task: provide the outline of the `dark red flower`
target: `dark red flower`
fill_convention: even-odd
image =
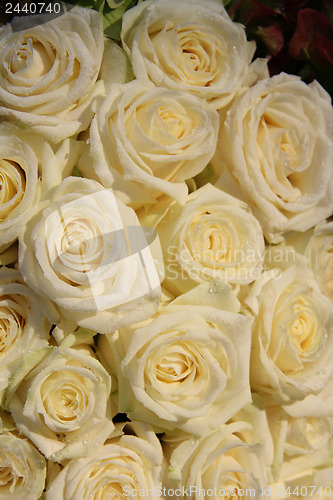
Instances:
[[[229,12],[229,14],[235,18],[235,21],[239,22],[247,26],[254,21],[262,18],[266,18],[275,14],[277,8],[280,13],[279,6],[277,6],[281,3],[277,0],[275,9],[265,4],[265,0],[260,1],[258,0],[238,0],[233,6]]]
[[[333,66],[333,26],[330,20],[321,13],[313,9],[304,9],[298,12],[296,29],[289,45],[289,51],[292,57],[299,60],[306,60],[310,62],[316,67],[326,70]]]
[[[284,40],[283,33],[280,26],[276,23],[273,22],[267,26],[263,26],[259,25],[256,29],[252,31],[257,42],[260,41],[266,48],[268,54],[275,56],[280,52],[284,44]]]

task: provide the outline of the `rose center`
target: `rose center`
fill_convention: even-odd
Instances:
[[[223,225],[223,219],[215,222],[211,213],[207,212],[192,220],[184,241],[190,250],[194,260],[201,263],[206,267],[209,266],[209,262],[224,263],[229,263],[235,260],[234,252],[235,240],[237,241],[234,228],[230,227],[230,221]]]
[[[181,383],[189,379],[193,379],[193,381],[200,375],[201,371],[200,361],[195,352],[186,345],[181,342],[177,344],[169,346],[160,353],[156,358],[154,364],[154,371],[156,379],[162,382],[169,383]]]
[[[85,273],[97,267],[100,263],[103,257],[103,250],[104,246],[103,237],[101,234],[97,234],[97,228],[92,225],[89,220],[78,218],[72,221],[64,221],[65,225],[60,244],[61,253],[60,258],[68,266],[76,264],[75,270]]]
[[[228,471],[224,471],[221,478],[221,484],[220,489],[224,491],[227,494],[222,498],[228,499],[233,498],[237,499],[245,497],[239,493],[245,489],[241,485],[241,480],[236,472],[230,470]],[[223,459],[218,463],[224,470],[225,466],[223,463]],[[230,458],[228,455],[228,459]]]
[[[89,478],[92,479],[92,488],[89,492],[89,498],[95,498],[97,494],[99,498],[123,499],[124,486],[129,486],[131,490],[138,490],[139,486],[136,478],[131,469],[137,465],[131,457],[125,456],[115,456],[115,458],[105,459],[91,468],[89,474]],[[106,477],[108,481],[104,481]]]
[[[273,189],[277,196],[282,199],[290,202],[299,197],[300,193],[297,174],[304,168],[304,162],[301,154],[305,147],[306,137],[300,136],[300,132],[293,129],[291,125],[288,129],[288,117],[286,118],[287,124],[283,122],[283,112],[279,113],[276,109],[273,101],[262,116],[259,124],[257,136],[257,147],[259,155],[260,167],[267,182]]]
[[[292,343],[299,353],[303,353],[312,349],[316,340],[317,332],[316,324],[313,320],[314,314],[313,308],[303,300],[300,297],[299,300],[293,307],[294,318],[287,323],[287,329]]]
[[[178,139],[180,139],[187,135],[189,131],[189,117],[181,113],[177,110],[173,109],[169,107],[165,107],[159,106],[158,113],[164,124],[166,125],[168,134],[169,134]]]
[[[0,353],[2,353],[10,349],[10,348],[17,340],[21,334],[24,328],[25,322],[24,318],[11,308],[4,307],[0,307]]]
[[[318,357],[326,342],[325,329],[321,317],[320,312],[316,306],[315,297],[312,297],[307,287],[304,294],[304,287],[290,286],[285,291],[280,297],[275,307],[271,340],[269,346],[269,352],[277,367],[285,373],[297,370],[304,369],[304,363],[312,361]]]
[[[52,403],[54,410],[58,417],[62,420],[74,420],[77,416],[78,412],[80,409],[82,403],[81,396],[78,391],[74,389],[69,386],[64,386],[54,393],[52,397]]]
[[[83,377],[71,371],[66,370],[61,372],[56,371],[49,375],[44,381],[41,386],[41,397],[45,410],[48,424],[53,428],[60,425],[62,430],[73,429],[73,425],[78,427],[86,419],[89,412],[89,388],[91,389],[89,382]]]
[[[10,211],[14,209],[19,204],[23,197],[25,192],[25,186],[26,182],[24,172],[20,166],[16,162],[2,158],[0,161],[0,222],[4,220]]]
[[[176,354],[172,356],[167,356],[159,362],[156,366],[156,376],[158,380],[166,382],[169,381],[183,381],[192,370],[194,365],[193,360],[189,360],[184,356]]]
[[[41,76],[48,73],[53,63],[52,57],[50,58],[51,53],[47,51],[43,44],[35,40],[28,38],[27,40],[22,42],[11,54],[10,58],[9,67],[11,72],[25,78]]]
[[[215,45],[210,43],[211,40],[206,40],[201,30],[194,27],[190,29],[186,27],[177,30],[178,42],[178,46],[186,65],[191,72],[202,73],[211,73],[213,77],[216,68],[214,63],[216,58],[212,57]]]
[[[187,64],[191,66],[194,71],[200,71],[204,70],[209,64],[209,59],[208,55],[203,48],[197,39],[192,39],[188,40],[184,39],[180,44],[183,53],[187,61]]]

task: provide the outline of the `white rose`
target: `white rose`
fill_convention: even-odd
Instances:
[[[15,498],[15,500],[39,500],[42,494],[44,487],[46,475],[46,464],[44,458],[28,440],[20,438],[13,434],[8,433],[0,434],[0,497],[3,499]]]
[[[245,443],[253,448],[261,466],[264,476],[268,482],[271,482],[272,476],[272,467],[274,460],[274,442],[271,434],[263,400],[258,394],[252,392],[252,402],[241,409],[228,423],[236,422],[244,424],[242,428],[237,431],[237,436]]]
[[[315,275],[322,291],[333,303],[333,222],[323,222],[316,226],[312,235],[311,235],[304,251],[304,255],[309,259],[309,264]]]
[[[0,128],[0,183],[1,187],[0,194],[0,251],[4,250],[15,240],[27,221],[34,211],[35,205],[38,203],[40,195],[40,183],[38,179],[38,160],[32,149],[26,144],[16,137],[17,131],[16,127],[7,127],[2,124]]]
[[[246,300],[255,317],[253,328],[250,381],[251,379],[251,388],[267,396],[269,401],[273,400],[282,404],[289,404],[302,399],[309,394],[316,394],[324,388],[332,374],[333,368],[333,310],[329,301],[320,291],[314,276],[310,269],[302,262],[297,261],[282,272],[276,269],[267,271],[253,284]]]
[[[112,372],[117,374],[119,388],[118,393],[120,412],[125,412],[132,418],[148,422],[164,430],[177,428],[194,434],[203,435],[225,422],[250,401],[249,376],[250,337],[250,320],[238,313],[239,303],[230,286],[216,281],[210,293],[210,284],[204,283],[171,303],[160,311],[156,318],[151,319],[140,325],[133,325],[105,337],[99,339],[99,347]]]
[[[309,470],[333,464],[332,452],[333,448],[333,441],[332,437],[333,425],[333,417],[322,418],[308,417],[294,418],[289,415],[280,407],[276,406],[266,408],[267,418],[274,444],[274,460],[272,468],[273,477],[275,481],[285,481]]]
[[[18,270],[2,268],[0,271],[0,362],[1,366],[0,379],[0,391],[6,389],[10,375],[12,375],[25,354],[30,350],[39,349],[48,346],[49,331],[51,326],[42,312],[40,305],[40,300],[32,290],[26,286]]]
[[[19,252],[19,267],[26,282],[38,293],[54,301],[63,315],[84,327],[90,328],[101,333],[108,333],[121,326],[150,317],[155,312],[160,294],[160,280],[146,239],[134,211],[116,199],[110,190],[106,190],[98,183],[92,180],[70,177],[63,181],[55,192],[51,204],[30,220],[25,233],[20,237]],[[158,245],[159,241],[155,240],[150,247]]]
[[[81,153],[85,146],[85,143],[72,138],[65,139],[58,144],[54,144],[41,135],[34,132],[30,129],[23,129],[19,127],[11,127],[11,124],[6,123],[4,126],[28,146],[33,150],[38,162],[38,175],[40,178],[41,191],[40,200],[49,201],[52,197],[55,190],[64,179],[71,175]],[[29,219],[38,209],[37,196],[29,215]]]
[[[131,499],[138,496],[152,500],[162,497],[157,493],[161,487],[161,469],[163,457],[161,446],[156,436],[146,424],[135,422],[126,424],[125,429],[133,435],[124,435],[119,438],[109,440],[103,447],[91,447],[88,457],[70,460],[61,471],[49,485],[45,494],[46,500],[88,500],[92,498],[127,498]]]
[[[244,83],[252,83],[257,79],[256,70],[263,72],[266,64],[261,61],[256,69],[249,67],[255,48],[255,44],[247,41],[243,26],[232,21],[220,2],[204,0],[148,0],[129,10],[124,14],[121,35],[124,48],[131,60],[135,77],[142,79],[150,78],[157,86],[166,87],[172,90],[183,90],[211,101],[216,108],[221,107],[230,101]]]
[[[169,211],[158,223],[156,227],[164,253],[166,275],[163,285],[172,292],[176,294],[183,293],[202,281],[216,278],[220,278],[233,285],[248,284],[258,278],[262,270],[264,250],[264,240],[260,224],[250,212],[246,204],[216,188],[209,184],[188,195],[184,206],[173,205]]]
[[[43,23],[34,27],[34,16],[24,19],[24,24],[18,27],[14,22],[0,28],[0,111],[3,116],[16,119],[56,142],[84,130],[89,124],[93,113],[91,106],[94,98],[102,89],[96,82],[100,69],[103,53],[103,33],[102,16],[94,10],[75,7],[47,23],[47,15],[42,17]],[[21,17],[19,22],[23,23]]]
[[[12,414],[18,429],[29,438],[48,459],[59,462],[66,459],[84,456],[92,446],[98,446],[103,444],[113,429],[110,404],[111,378],[101,365],[92,355],[88,348],[84,349],[78,349],[62,347],[49,347],[26,355],[22,364],[11,379],[6,403]]]
[[[185,488],[188,498],[195,499],[226,499],[233,498],[238,499],[250,497],[255,499],[270,498],[262,492],[266,490],[266,480],[263,473],[263,466],[256,455],[257,448],[246,444],[238,435],[247,424],[238,422],[223,426],[200,440],[191,438],[184,441],[176,447],[171,456],[168,472],[169,477],[176,481],[176,488]]]
[[[295,499],[301,496],[308,498],[330,498],[332,493],[332,468],[333,460],[332,456],[333,446],[332,432],[333,421],[332,417],[326,418],[294,418],[289,416],[280,408],[275,406],[267,409],[267,416],[275,447],[275,457],[272,470],[276,482],[270,486],[272,493],[272,500],[290,498]]]
[[[79,166],[86,176],[91,177],[91,164],[93,160],[93,172],[106,188],[112,187],[116,192],[120,191],[125,202],[135,207],[155,203],[155,198],[164,193],[181,202],[185,199],[188,189],[184,181],[202,171],[213,156],[216,146],[219,121],[218,113],[208,108],[207,104],[187,93],[155,87],[152,82],[135,81],[122,85],[114,85],[109,94],[99,108],[90,128],[90,158],[83,154]]]
[[[333,466],[329,467],[324,467],[312,470],[308,470],[301,474],[296,475],[283,482],[284,481],[270,485],[271,496],[271,500],[299,500],[301,496],[307,500],[326,500],[333,497],[333,481],[332,483]]]
[[[307,396],[301,401],[297,401],[294,403],[283,407],[287,414],[295,418],[310,417],[320,418],[321,417],[329,417],[333,415],[333,400],[332,396],[333,390],[333,376],[331,376],[327,383],[321,391],[317,394],[311,394]]]
[[[222,188],[246,201],[262,225],[265,237],[271,242],[276,243],[280,242],[288,231],[305,231],[332,213],[333,204],[333,178],[332,174],[333,146],[332,138],[333,116],[330,98],[326,92],[317,82],[307,85],[296,76],[282,73],[276,76],[260,81],[240,97],[235,100],[228,111],[220,129],[218,146],[214,162],[216,173],[222,174],[219,184]]]

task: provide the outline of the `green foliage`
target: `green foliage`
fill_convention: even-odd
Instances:
[[[125,0],[120,6],[114,9],[110,9],[109,5],[105,5],[103,15],[104,35],[114,40],[119,41],[122,24],[122,17],[125,11],[131,8],[137,4],[137,0]]]
[[[115,8],[111,8],[106,0],[66,0],[66,3],[83,7],[87,8],[91,8],[103,14],[103,24],[105,37],[106,36],[116,41],[120,41],[120,35],[122,23],[122,17],[125,11],[135,6],[138,2],[138,0],[125,0],[122,4]]]

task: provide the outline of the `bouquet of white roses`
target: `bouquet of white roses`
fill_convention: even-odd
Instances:
[[[35,16],[19,17],[0,28],[0,315],[0,498],[60,500],[135,498],[257,498],[333,498],[333,223],[329,220],[333,207],[333,114],[330,96],[316,80],[307,85],[299,76],[282,73],[269,77],[266,58],[255,57],[256,43],[247,40],[244,26],[232,20],[220,0],[175,0],[109,1],[103,18],[104,1],[96,9],[57,3]]]

